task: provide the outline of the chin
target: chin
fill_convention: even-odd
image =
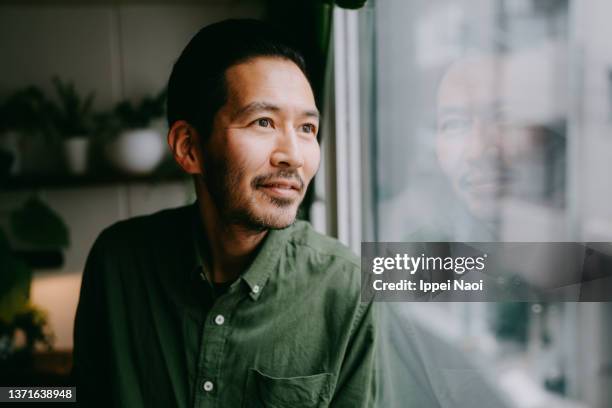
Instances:
[[[271,211],[267,212],[260,217],[260,219],[264,225],[271,229],[283,229],[288,227],[294,223],[296,219],[297,209],[293,209],[288,210],[284,210],[276,209],[275,211]]]
[[[249,206],[238,212],[237,216],[233,219],[253,230],[260,231],[271,229],[283,229],[289,227],[295,222],[297,213],[297,203],[283,208],[269,202],[252,202]]]
[[[498,221],[500,216],[500,209],[501,211],[499,200],[495,199],[475,199],[468,202],[468,207],[471,214],[477,219],[483,222],[490,223]]]
[[[267,229],[276,230],[280,230],[285,229],[291,226],[295,221],[295,219],[294,218],[291,222],[285,223],[275,223],[270,225],[269,224]]]

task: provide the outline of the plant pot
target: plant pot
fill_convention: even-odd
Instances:
[[[73,137],[68,139],[64,140],[63,145],[67,167],[70,173],[76,175],[82,175],[86,173],[88,157],[89,139],[85,137]]]
[[[164,146],[161,133],[154,129],[138,129],[123,131],[116,140],[107,147],[106,155],[110,162],[119,170],[125,173],[136,175],[144,175],[152,173],[163,159],[164,151]]]

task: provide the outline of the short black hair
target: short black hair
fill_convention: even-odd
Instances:
[[[189,42],[174,65],[168,82],[167,99],[167,120],[170,128],[176,120],[185,120],[197,129],[204,139],[208,138],[212,130],[214,116],[226,102],[227,92],[225,73],[228,68],[256,57],[265,56],[278,57],[294,62],[308,79],[307,69],[303,56],[271,26],[261,21],[250,19],[230,19],[203,27]]]

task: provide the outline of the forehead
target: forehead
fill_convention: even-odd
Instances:
[[[478,60],[471,60],[459,62],[451,66],[442,79],[438,92],[438,107],[451,106],[458,106],[467,107],[470,105],[484,103],[499,100],[502,96],[503,92],[500,88],[503,65],[493,59],[482,59]]]
[[[238,108],[255,101],[261,101],[279,106],[282,109],[290,109],[311,110],[316,108],[313,92],[307,79],[298,66],[290,60],[278,57],[256,57],[228,68],[225,75],[228,93],[228,104]]]
[[[485,107],[503,107],[514,120],[532,123],[541,123],[563,117],[566,111],[566,89],[563,85],[566,77],[566,63],[563,49],[546,47],[513,54],[467,58],[452,65],[447,71],[440,84],[438,92],[438,112],[447,107],[457,107],[471,109],[477,109]]]

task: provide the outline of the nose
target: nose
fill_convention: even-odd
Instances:
[[[302,167],[304,163],[304,161],[298,137],[294,129],[286,129],[282,132],[279,132],[276,140],[276,144],[271,156],[271,164],[275,167],[290,169],[296,169]]]
[[[466,140],[466,145],[464,151],[465,156],[469,160],[477,160],[485,158],[498,158],[501,152],[501,136],[499,130],[495,124],[478,118],[476,118],[473,122],[472,128],[470,133],[470,137]]]

